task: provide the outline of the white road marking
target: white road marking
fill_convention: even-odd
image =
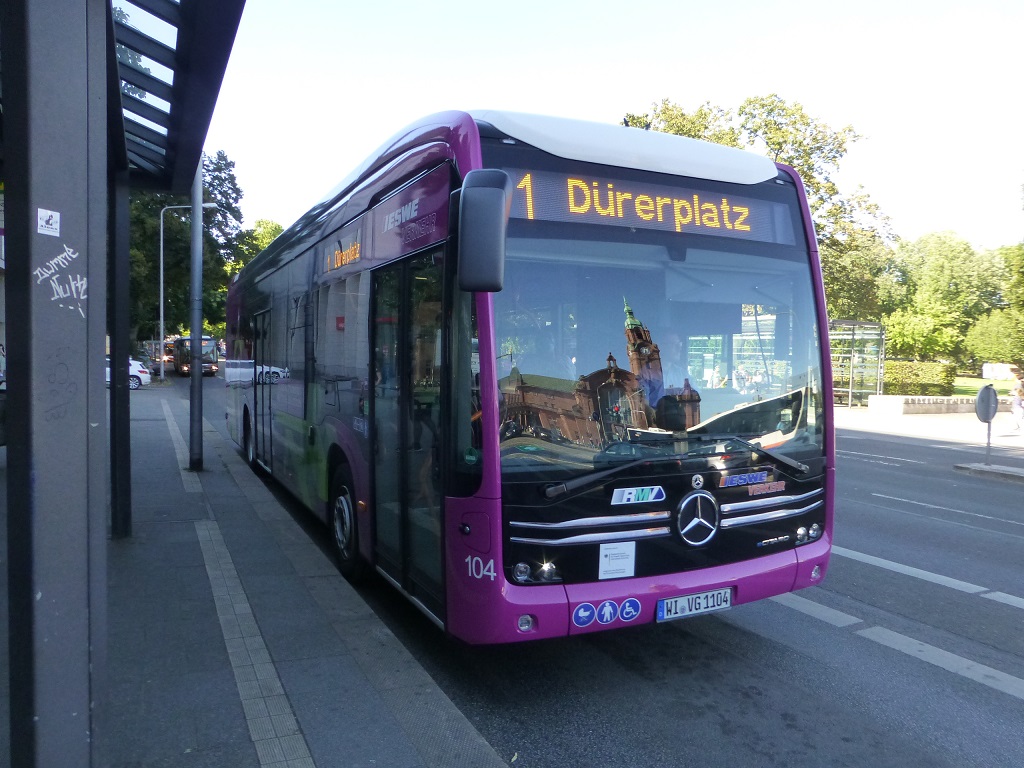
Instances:
[[[771,600],[818,619],[837,627],[843,627],[858,623],[862,623],[862,619],[856,617],[828,607],[790,593],[786,593],[770,598]]]
[[[933,583],[966,593],[972,594],[1020,609],[1024,610],[1024,598],[997,591],[991,591],[987,588],[902,564],[858,552],[833,545],[832,550],[835,554]]]
[[[833,545],[832,552],[835,554],[926,581],[944,586],[959,591],[974,594],[990,591],[987,587],[980,586],[887,560]]]
[[[189,462],[189,452],[184,439],[174,420],[170,407],[166,399],[161,399],[161,403],[179,465],[179,469],[186,493],[199,493],[203,491],[198,474],[187,469]]]
[[[211,521],[197,521],[195,525],[222,630],[222,635],[230,661],[252,741],[257,752],[260,766],[313,765],[311,754],[267,648],[217,523]]]
[[[888,456],[850,451],[840,450],[837,449],[836,453],[842,455],[847,455],[857,457],[867,457],[875,459],[886,459],[906,463],[925,464],[929,462],[917,460],[912,460],[901,457]]]
[[[878,626],[855,631],[858,635],[956,674],[1018,698],[1024,700],[1024,680],[979,663],[974,662],[957,655],[884,628]]]
[[[960,509],[947,507],[878,493],[873,493],[870,495],[880,498],[919,506],[937,510],[951,512],[967,516],[990,520],[1008,524],[1024,526],[1024,522],[973,512]]]
[[[1024,609],[1024,598],[1019,597],[1001,592],[988,592],[979,596],[989,599],[1008,605],[1021,609]]]

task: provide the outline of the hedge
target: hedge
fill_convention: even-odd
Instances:
[[[883,379],[883,392],[888,395],[931,396],[953,396],[956,373],[956,365],[952,363],[944,363],[886,360]]]

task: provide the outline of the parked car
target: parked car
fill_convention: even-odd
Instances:
[[[153,360],[145,348],[141,348],[134,353],[134,358],[144,365],[149,370],[152,372],[152,368]]]
[[[256,367],[255,373],[256,383],[277,383],[280,379],[289,377],[289,369],[270,366],[261,365]]]
[[[151,375],[147,367],[137,360],[133,358],[129,358],[128,365],[128,377],[129,389],[134,390],[151,383]],[[106,382],[109,387],[111,379],[110,360],[108,355],[106,358]]]

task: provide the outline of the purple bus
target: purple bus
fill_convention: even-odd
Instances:
[[[431,116],[399,133],[243,269],[230,286],[227,307],[228,428],[252,466],[268,471],[332,530],[339,570],[352,580],[375,570],[451,636],[476,644],[526,641],[692,617],[822,583],[829,562],[834,508],[834,434],[826,316],[818,252],[803,186],[793,170],[755,154],[658,132],[505,112],[448,112]]]

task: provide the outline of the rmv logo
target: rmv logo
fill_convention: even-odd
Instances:
[[[665,492],[661,486],[648,487],[617,489],[613,492],[612,505],[632,504],[654,502],[665,500],[666,496]]]

